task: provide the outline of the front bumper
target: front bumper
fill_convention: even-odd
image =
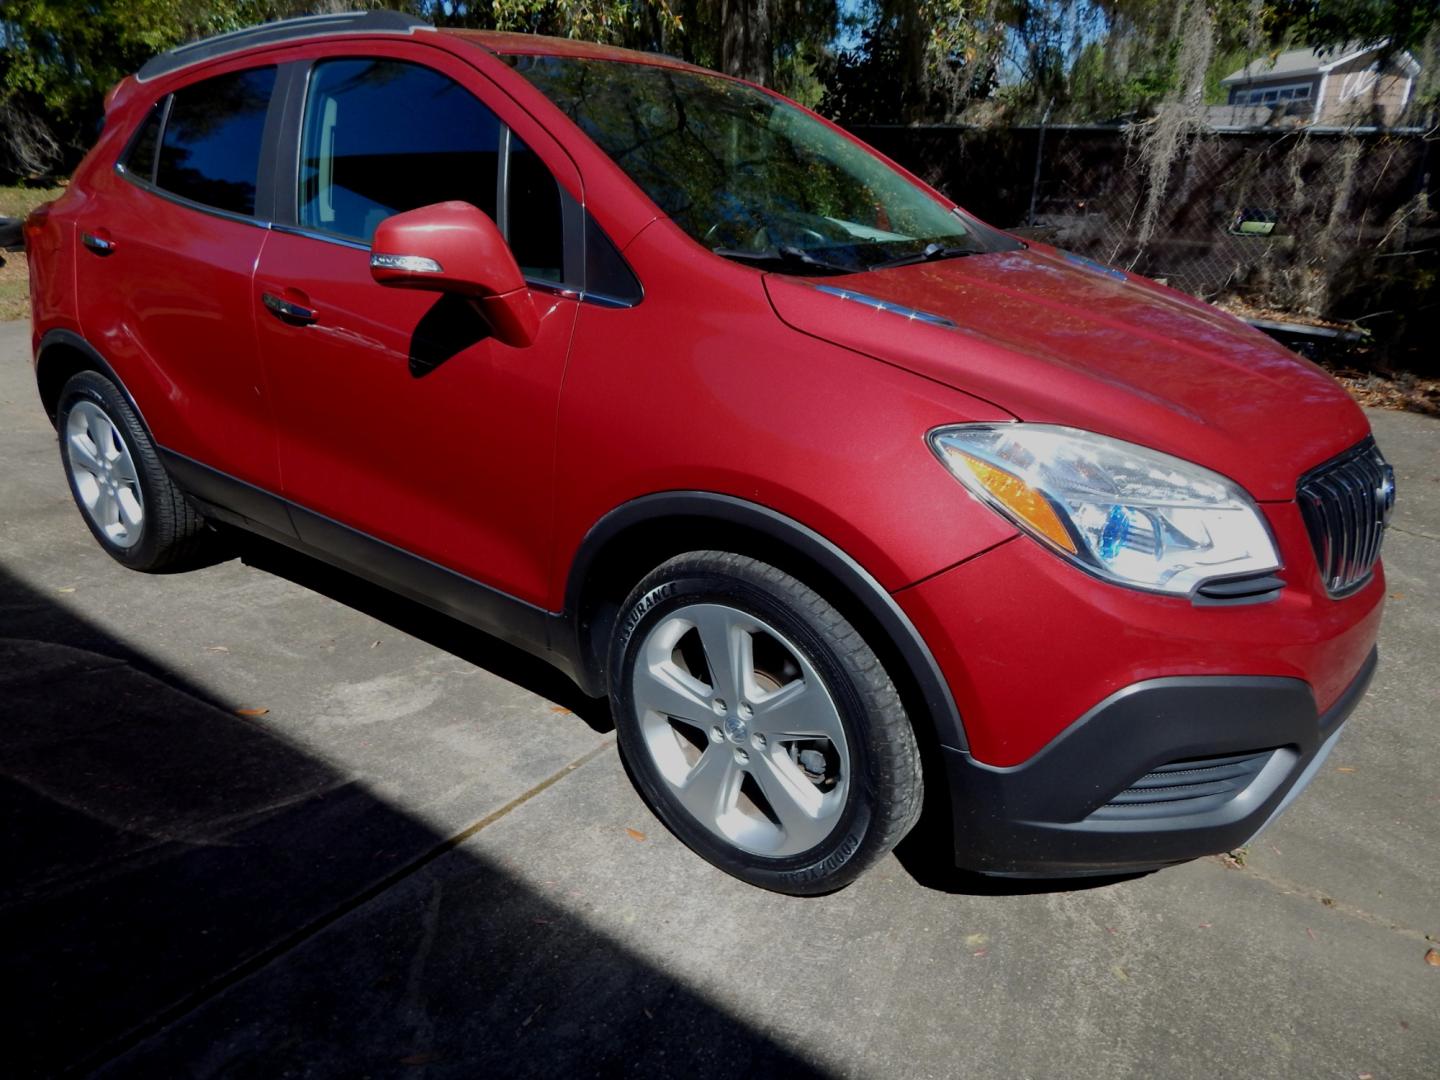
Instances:
[[[1150,679],[1111,694],[1025,763],[1003,768],[982,764],[965,751],[945,747],[954,810],[956,861],[959,866],[991,874],[1034,876],[1122,873],[1154,868],[1236,848],[1257,834],[1313,778],[1373,675],[1378,655],[1372,649],[1355,678],[1322,713],[1307,682],[1294,678],[1259,676],[1203,676]]]

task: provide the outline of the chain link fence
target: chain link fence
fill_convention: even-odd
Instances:
[[[860,128],[859,135],[983,218],[1100,261],[1134,270],[1208,300],[1237,301],[1276,317],[1351,322],[1389,353],[1404,353],[1409,366],[1440,367],[1440,349],[1429,357],[1440,295],[1440,225],[1430,140],[1417,133],[1293,129],[1206,133],[1188,139],[1170,166],[1149,238],[1140,235],[1150,187],[1139,138],[1117,127],[977,128],[931,126]]]

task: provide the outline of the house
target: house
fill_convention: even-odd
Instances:
[[[1411,98],[1421,66],[1409,52],[1400,51],[1383,62],[1378,58],[1383,45],[1362,46],[1351,44],[1323,51],[1306,46],[1256,60],[1220,80],[1227,90],[1230,109],[1266,107],[1304,122],[1328,126],[1373,123],[1391,124],[1400,118]]]

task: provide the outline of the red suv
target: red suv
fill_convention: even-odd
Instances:
[[[234,525],[325,559],[552,661],[592,695],[610,697],[624,759],[657,816],[698,854],[750,883],[797,894],[838,888],[892,849],[928,804],[949,810],[957,864],[991,874],[1060,876],[1157,867],[1241,845],[1296,796],[1323,760],[1371,676],[1385,587],[1378,555],[1395,488],[1361,412],[1328,376],[1224,313],[1154,283],[990,228],[827,121],[766,90],[663,57],[522,35],[447,32],[387,12],[287,21],[189,45],[156,58],[109,94],[104,132],[63,196],[29,217],[36,375],[76,501],[98,542],[122,564],[147,572],[178,567]]]

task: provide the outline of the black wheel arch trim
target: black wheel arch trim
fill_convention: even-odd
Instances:
[[[845,589],[887,637],[906,666],[941,744],[961,751],[969,748],[961,717],[943,673],[923,637],[888,590],[854,558],[817,531],[769,507],[726,494],[694,490],[678,490],[641,496],[614,508],[593,525],[582,540],[570,564],[565,591],[565,608],[578,639],[574,647],[583,667],[603,689],[605,662],[603,652],[596,649],[585,601],[587,585],[599,557],[611,542],[632,528],[669,519],[709,520],[746,529],[786,546],[814,564]]]
[[[100,352],[81,334],[69,329],[54,328],[44,334],[35,353],[35,374],[42,401],[53,425],[57,418],[57,408],[45,399],[42,377],[47,355],[57,348],[73,349],[85,356],[95,370],[114,383],[134,411],[153,441],[153,432],[142,410],[123,380]],[[58,406],[58,396],[54,405]]]

